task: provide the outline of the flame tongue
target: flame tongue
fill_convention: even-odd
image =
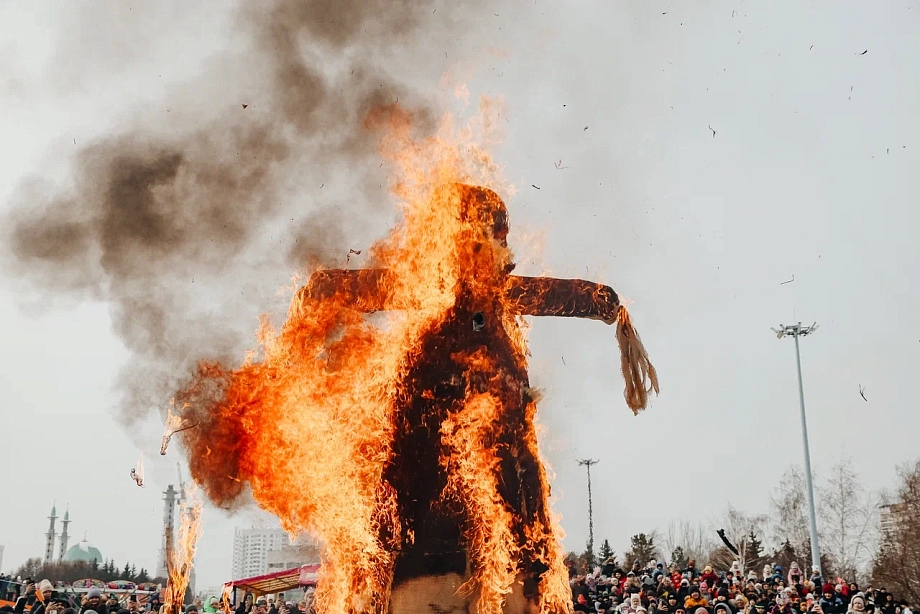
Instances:
[[[181,499],[179,512],[180,522],[178,532],[173,536],[167,534],[167,560],[168,580],[164,600],[165,613],[170,614],[181,614],[193,566],[197,543],[201,535],[201,518],[202,504],[197,489],[194,484],[186,489],[185,496]]]

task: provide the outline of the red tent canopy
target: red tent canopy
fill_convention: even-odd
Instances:
[[[319,565],[304,565],[304,566],[249,578],[233,580],[223,585],[232,589],[240,589],[254,594],[258,596],[282,592],[302,586],[315,586],[318,575]]]

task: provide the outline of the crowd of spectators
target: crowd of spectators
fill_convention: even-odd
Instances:
[[[857,583],[840,579],[824,580],[817,569],[806,575],[795,562],[785,573],[781,566],[765,565],[760,573],[753,571],[743,572],[737,562],[723,571],[706,564],[700,571],[691,559],[684,569],[653,561],[644,567],[636,560],[627,572],[609,559],[586,575],[572,575],[571,582],[574,611],[601,614],[913,614],[907,603],[896,599],[883,588],[859,587]],[[134,595],[105,594],[97,587],[81,594],[69,593],[45,579],[36,584],[29,579],[18,581],[0,576],[0,599],[16,604],[0,607],[0,612],[18,614],[165,614],[157,596],[143,603]],[[271,598],[246,595],[233,610],[233,614],[313,614],[311,593],[299,601],[276,602]],[[217,595],[197,601],[184,607],[185,614],[215,614],[223,610]]]
[[[908,604],[897,600],[883,588],[875,589],[868,585],[862,589],[854,582],[847,582],[841,578],[826,581],[816,568],[808,575],[794,562],[786,573],[781,566],[765,565],[760,573],[752,570],[745,573],[736,560],[729,569],[715,570],[708,564],[700,570],[692,559],[684,569],[654,561],[643,567],[637,559],[626,572],[609,559],[586,575],[572,575],[571,582],[575,611],[603,614],[900,614],[912,614]]]
[[[77,593],[59,583],[55,585],[46,579],[34,584],[30,578],[19,580],[0,575],[0,601],[7,601],[15,604],[0,607],[0,614],[165,614],[164,607],[158,596],[138,599],[138,595],[107,593],[95,587],[85,592]],[[231,608],[234,614],[313,614],[312,591],[308,591],[300,601],[279,601],[263,596],[255,599],[248,593],[236,608]],[[217,596],[211,596],[206,599],[196,599],[182,608],[183,614],[215,614],[226,611]]]

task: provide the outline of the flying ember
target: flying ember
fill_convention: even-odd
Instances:
[[[383,155],[394,161],[399,173],[392,192],[401,208],[402,222],[370,249],[370,268],[318,270],[294,296],[284,325],[277,331],[264,319],[259,333],[260,347],[237,368],[204,362],[175,400],[183,402],[183,421],[203,426],[183,434],[194,478],[217,505],[231,506],[248,484],[258,505],[276,514],[289,532],[309,530],[326,546],[317,594],[318,611],[332,613],[427,611],[426,590],[436,590],[473,612],[569,612],[572,606],[557,521],[549,506],[550,485],[539,455],[534,424],[537,396],[528,379],[523,316],[557,316],[595,319],[616,327],[628,406],[636,413],[647,405],[649,392],[658,390],[657,375],[627,313],[612,288],[584,280],[516,276],[508,244],[509,220],[504,202],[492,188],[494,168],[484,151],[443,136],[414,141],[409,115],[390,109],[384,123]]]

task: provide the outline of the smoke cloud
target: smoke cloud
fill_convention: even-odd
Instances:
[[[375,136],[363,127],[367,113],[397,103],[417,108],[419,117],[433,116],[424,98],[413,91],[406,76],[414,69],[393,58],[414,57],[422,65],[442,56],[446,40],[457,41],[463,14],[476,14],[474,1],[439,3],[428,0],[277,0],[241,5],[235,24],[249,40],[248,49],[227,51],[227,57],[212,62],[199,83],[235,81],[255,98],[187,108],[180,128],[161,129],[139,117],[136,126],[83,147],[72,160],[72,183],[64,188],[25,181],[1,222],[5,271],[47,295],[106,301],[110,305],[113,327],[134,357],[119,377],[119,417],[126,425],[164,412],[171,394],[199,358],[236,361],[252,343],[258,312],[278,300],[275,292],[296,269],[319,263],[343,264],[353,239],[366,240],[375,220],[387,211],[386,180],[375,152]],[[194,99],[197,83],[189,83],[178,92]]]

